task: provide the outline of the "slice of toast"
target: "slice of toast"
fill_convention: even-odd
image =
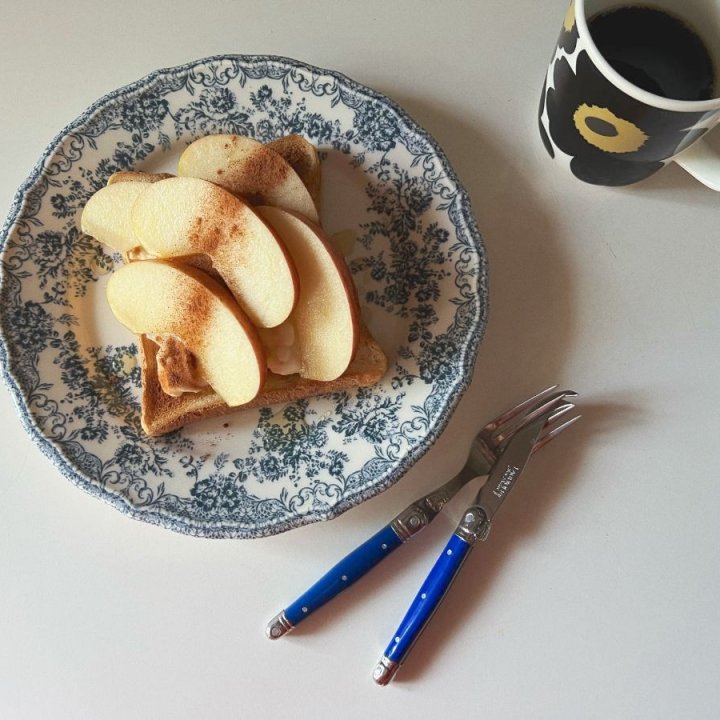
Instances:
[[[178,352],[170,353],[171,345],[167,338],[151,339],[144,335],[139,338],[141,358],[141,423],[146,433],[151,436],[162,435],[202,419],[216,417],[246,409],[290,402],[300,399],[374,384],[382,378],[387,368],[387,358],[367,328],[361,327],[356,352],[345,373],[333,381],[322,382],[304,379],[296,375],[279,375],[268,371],[262,391],[248,404],[232,408],[226,405],[210,387],[204,387],[200,390],[169,394],[163,389],[160,372],[166,370],[162,361],[164,353],[182,361],[193,360],[181,346]],[[305,185],[317,209],[320,205],[321,175],[320,159],[314,146],[299,135],[288,135],[268,143],[269,147],[282,157],[295,171]],[[125,171],[116,173],[109,179],[108,184],[119,182],[155,182],[173,176],[166,173],[147,173]],[[184,257],[182,262],[203,271],[220,281],[207,255]],[[192,390],[203,385],[181,364],[172,368],[181,374],[179,386]],[[149,256],[141,250],[124,254],[125,263],[144,259]]]
[[[157,437],[202,419],[216,417],[236,411],[284,403],[306,398],[374,384],[382,378],[387,368],[387,360],[382,350],[367,329],[363,328],[359,339],[357,351],[346,372],[336,380],[324,382],[303,379],[296,375],[283,376],[268,372],[263,389],[250,403],[234,408],[228,407],[210,387],[195,393],[184,393],[177,397],[170,396],[163,391],[158,378],[157,357],[158,345],[145,336],[141,336],[142,373],[141,420],[143,428],[148,435]]]

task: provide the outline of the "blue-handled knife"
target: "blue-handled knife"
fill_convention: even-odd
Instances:
[[[474,501],[464,512],[461,520],[420,589],[374,670],[373,677],[377,684],[386,685],[394,676],[445,596],[476,542],[487,538],[493,518],[523,472],[548,416],[544,415],[515,434],[490,471],[487,481],[478,493]]]

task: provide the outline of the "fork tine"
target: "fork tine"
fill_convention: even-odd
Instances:
[[[533,454],[539,450],[582,417],[582,415],[578,415],[555,427],[550,430],[544,431],[533,447],[532,452]],[[568,410],[563,412],[563,414],[571,409],[569,407]],[[545,427],[547,428],[547,422]]]
[[[497,429],[540,401],[540,399],[557,389],[558,385],[554,385],[549,387],[537,394],[525,400],[514,407],[506,410],[485,425],[481,430],[480,435],[485,438],[495,432]]]
[[[569,412],[577,406],[573,403],[569,402],[561,405],[551,414],[549,416],[544,426],[544,429],[548,428],[550,424],[554,423],[558,419]]]
[[[563,390],[555,393],[548,398],[543,400],[513,426],[503,432],[496,435],[495,438],[490,440],[496,448],[507,442],[517,432],[538,418],[552,410],[554,415],[564,404],[560,401],[567,397],[577,397],[577,393],[570,390]]]

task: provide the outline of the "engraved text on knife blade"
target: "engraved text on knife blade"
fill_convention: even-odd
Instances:
[[[492,492],[497,498],[502,499],[512,485],[512,484],[519,472],[519,467],[515,466],[508,466],[499,480]]]

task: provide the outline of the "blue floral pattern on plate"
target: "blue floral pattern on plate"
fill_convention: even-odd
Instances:
[[[437,143],[392,101],[338,73],[273,56],[219,56],[156,72],[99,100],[55,138],[17,194],[1,233],[2,259],[0,292],[3,372],[29,435],[68,479],[132,517],[196,536],[249,538],[272,534],[335,516],[392,485],[424,453],[441,432],[469,382],[487,313],[487,267],[484,249],[465,193]],[[79,214],[90,195],[105,184],[110,174],[121,169],[172,170],[178,153],[195,138],[212,133],[241,133],[265,142],[289,133],[301,133],[319,148],[323,162],[323,221],[328,231],[354,239],[347,260],[358,288],[366,322],[389,354],[390,370],[379,385],[208,420],[161,438],[146,438],[139,425],[139,372],[136,342],[108,314],[103,294],[107,277],[120,259],[77,230]]]

